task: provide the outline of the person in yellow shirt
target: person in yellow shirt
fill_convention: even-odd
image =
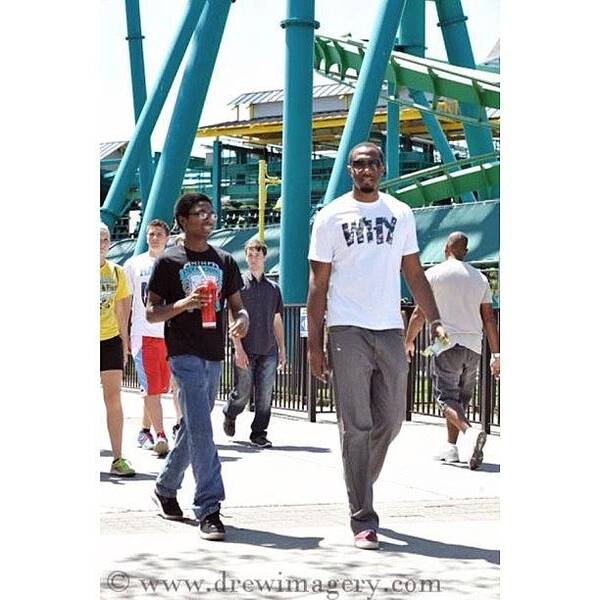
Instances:
[[[110,473],[120,477],[133,477],[136,472],[122,455],[123,412],[121,402],[121,389],[123,368],[127,361],[129,344],[128,333],[128,320],[131,302],[131,296],[123,268],[105,259],[110,243],[110,232],[102,222],[100,228],[100,373],[107,416],[107,424],[112,450],[113,458]]]

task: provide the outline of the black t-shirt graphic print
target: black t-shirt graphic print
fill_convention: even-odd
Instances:
[[[162,298],[166,304],[170,304],[189,295],[205,278],[213,278],[217,283],[217,327],[213,329],[203,329],[201,323],[201,313],[200,309],[188,310],[165,322],[165,340],[169,356],[192,354],[207,360],[219,361],[224,359],[224,348],[223,311],[225,299],[242,288],[243,284],[238,265],[230,254],[220,249],[209,246],[205,252],[196,252],[182,246],[169,248],[157,261],[148,284],[148,289]]]

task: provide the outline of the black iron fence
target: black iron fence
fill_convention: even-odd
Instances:
[[[423,357],[420,352],[430,344],[428,332],[423,328],[415,341],[415,354],[410,365],[408,378],[407,395],[407,409],[406,420],[411,420],[412,414],[442,416],[433,397],[432,379],[431,374],[432,362],[430,357]],[[495,379],[491,375],[489,367],[491,356],[489,347],[484,339],[476,385],[472,400],[468,408],[467,416],[470,421],[483,424],[485,429],[489,433],[491,425],[500,426],[500,381]],[[414,307],[407,307],[404,311],[405,322],[407,324]],[[500,310],[494,310],[496,318],[499,326],[500,316]]]
[[[307,338],[301,336],[301,326],[303,305],[289,305],[284,308],[284,322],[287,356],[287,364],[283,369],[277,371],[273,395],[273,407],[308,413],[310,421],[315,421],[317,413],[329,413],[336,412],[331,383],[326,384],[311,376],[307,361]],[[423,328],[415,342],[415,355],[410,365],[408,377],[407,408],[406,419],[411,420],[413,414],[441,416],[434,399],[431,381],[431,359],[424,357],[419,353],[429,344],[428,335]],[[500,426],[500,383],[491,377],[489,369],[490,354],[488,345],[484,342],[475,392],[467,414],[471,422],[482,423],[488,432],[491,425]],[[224,400],[232,385],[234,365],[230,339],[227,339],[221,381],[219,391],[219,398]],[[131,359],[124,373],[124,387],[133,388],[138,387]],[[413,307],[406,307],[403,311],[406,323],[412,312]],[[499,322],[501,311],[497,310],[496,317]]]
[[[301,336],[301,311],[305,305],[286,305],[283,318],[286,343],[287,363],[283,369],[277,371],[273,394],[273,406],[279,408],[307,412],[311,421],[315,421],[317,412],[322,413],[335,411],[331,386],[321,382],[310,375],[307,358],[307,338]],[[226,340],[226,359],[224,363],[220,389],[220,397],[224,400],[231,386],[233,379],[233,360],[230,340]]]

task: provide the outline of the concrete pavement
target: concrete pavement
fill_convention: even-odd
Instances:
[[[190,507],[193,495],[193,479],[189,470],[178,497],[187,520],[179,523],[160,519],[149,496],[163,460],[135,447],[142,401],[135,393],[122,393],[125,417],[124,452],[139,474],[132,480],[111,478],[108,436],[105,432],[100,459],[101,521],[101,597],[106,598],[325,598],[329,600],[363,598],[390,599],[415,595],[420,597],[489,599],[499,597],[499,548],[500,436],[488,436],[482,469],[472,472],[464,465],[446,465],[431,458],[445,437],[445,427],[440,423],[415,422],[405,423],[389,454],[375,489],[375,506],[380,516],[380,551],[355,550],[348,524],[348,508],[342,472],[337,427],[330,416],[315,424],[302,419],[274,415],[268,433],[275,447],[261,451],[249,445],[248,437],[252,413],[244,412],[237,420],[237,432],[232,441],[222,431],[221,403],[213,411],[213,426],[221,460],[226,497],[221,514],[228,533],[225,543],[200,540]],[[169,433],[174,422],[170,398],[164,398],[165,424]]]

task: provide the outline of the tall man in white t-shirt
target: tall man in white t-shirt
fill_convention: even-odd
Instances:
[[[170,372],[167,360],[167,352],[164,340],[164,323],[149,323],[146,318],[147,285],[157,258],[163,254],[169,235],[169,227],[163,220],[155,219],[148,224],[146,235],[148,251],[127,260],[124,267],[130,289],[133,296],[131,334],[131,350],[141,391],[144,396],[144,413],[141,430],[138,435],[138,446],[147,449],[152,449],[160,456],[165,456],[170,448],[164,431],[161,401],[161,394],[168,392],[170,381]],[[155,428],[156,440],[152,435],[150,428],[151,424]]]
[[[375,145],[365,141],[350,151],[348,169],[353,182],[352,191],[334,200],[318,213],[313,226],[309,253],[310,277],[307,306],[309,359],[312,373],[324,382],[331,367],[338,416],[344,473],[350,507],[350,521],[356,548],[378,549],[377,531],[380,521],[373,507],[373,486],[382,468],[388,447],[400,430],[406,409],[407,364],[404,352],[403,324],[400,312],[401,296],[401,272],[430,322],[432,337],[445,336],[434,299],[419,260],[414,216],[407,205],[378,190],[378,183],[384,172],[382,151]],[[328,332],[328,361],[323,350],[323,323],[326,310]]]
[[[495,378],[500,376],[499,340],[492,304],[491,290],[487,279],[481,272],[464,261],[468,248],[468,238],[462,231],[449,234],[444,250],[446,261],[427,270],[426,276],[431,286],[449,338],[449,344],[432,360],[433,372],[434,396],[447,422],[448,445],[438,454],[437,459],[449,462],[467,461],[471,470],[478,469],[483,459],[482,449],[487,439],[484,431],[472,427],[464,414],[474,392],[482,347],[482,327],[485,331],[491,351],[490,369]],[[420,307],[416,306],[409,322],[405,346],[408,360],[414,352],[414,341],[424,322],[425,318]],[[459,431],[462,432],[461,442],[457,448]]]

